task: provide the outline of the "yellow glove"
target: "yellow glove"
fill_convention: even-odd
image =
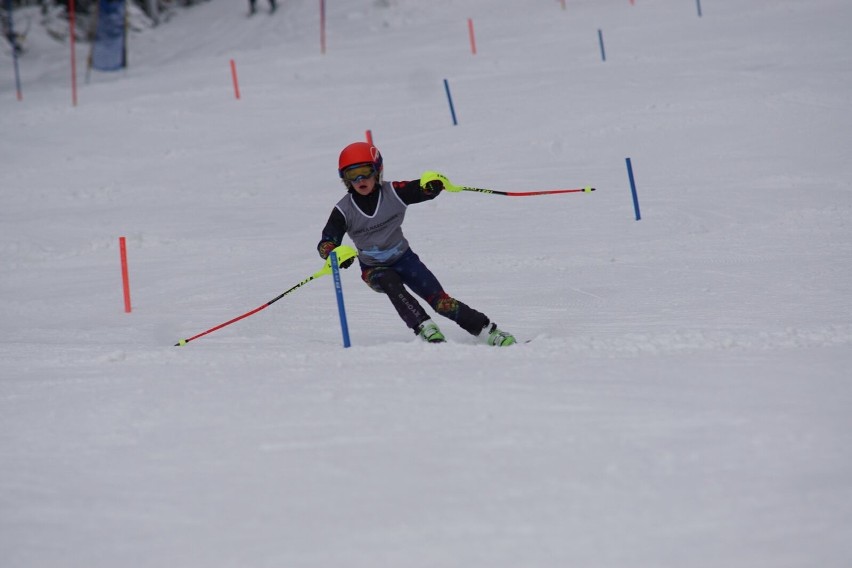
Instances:
[[[461,191],[461,189],[450,182],[446,176],[438,172],[432,171],[426,171],[421,175],[420,182],[420,186],[423,191],[430,195],[436,195],[443,190],[454,192]]]

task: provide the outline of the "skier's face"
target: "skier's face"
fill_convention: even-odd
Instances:
[[[374,173],[371,177],[363,177],[355,181],[350,182],[354,190],[359,194],[364,196],[368,195],[375,189],[377,178]]]
[[[347,167],[341,174],[344,180],[358,193],[365,196],[371,193],[375,188],[378,178],[378,174],[374,163],[360,163]]]

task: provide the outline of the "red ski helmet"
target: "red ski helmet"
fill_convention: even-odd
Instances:
[[[354,165],[367,164],[372,165],[378,175],[379,182],[381,179],[383,167],[383,161],[380,151],[374,146],[366,142],[355,142],[345,147],[341,152],[339,158],[338,170],[340,178],[344,178],[344,170]]]

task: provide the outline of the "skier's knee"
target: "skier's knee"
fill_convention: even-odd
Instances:
[[[459,309],[459,303],[456,299],[451,297],[446,292],[442,291],[440,293],[428,299],[430,306],[439,314],[452,319],[456,319],[453,316],[457,314]]]
[[[370,267],[362,271],[362,279],[370,288],[379,293],[387,294],[397,286],[395,285],[401,285],[401,280],[398,274],[393,270],[383,267]]]

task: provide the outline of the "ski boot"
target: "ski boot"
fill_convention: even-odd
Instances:
[[[427,319],[419,325],[415,332],[418,336],[428,343],[442,343],[446,341],[444,336],[436,324],[431,319]]]
[[[494,322],[489,325],[486,325],[480,333],[479,337],[483,339],[487,345],[501,347],[509,346],[516,343],[516,339],[510,333],[500,330]]]

